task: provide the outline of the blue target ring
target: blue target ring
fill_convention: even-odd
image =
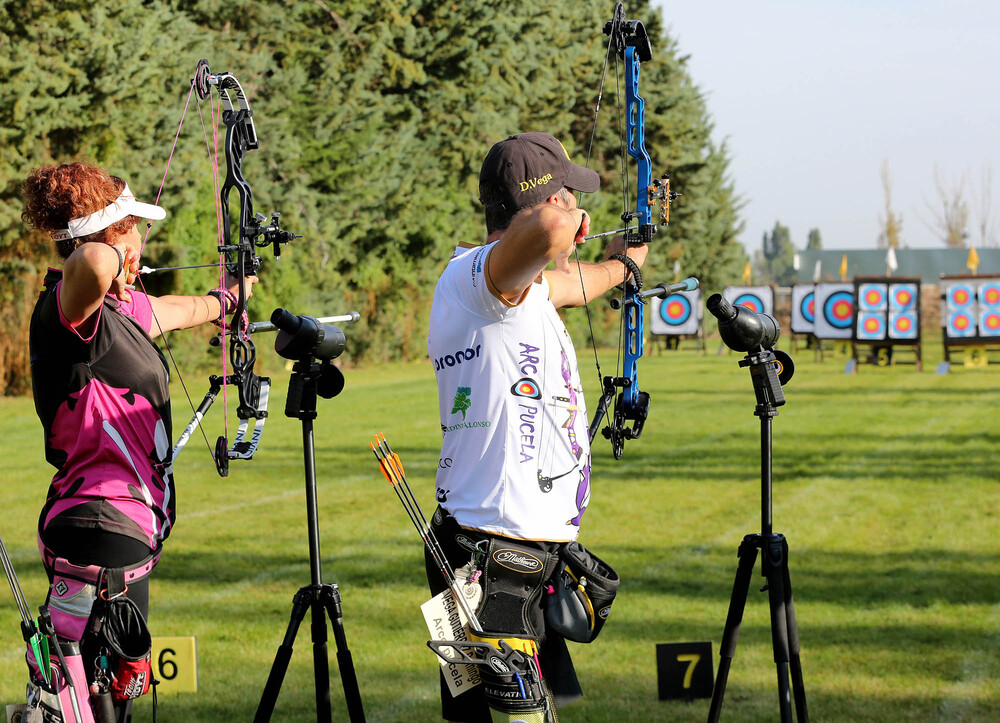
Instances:
[[[745,307],[758,314],[765,313],[765,307],[762,299],[757,294],[749,293],[744,293],[736,297],[733,302],[734,305],[740,305]]]
[[[962,310],[970,307],[977,297],[971,285],[965,284],[958,284],[952,286],[948,289],[946,297],[948,306],[954,309]]]
[[[683,295],[675,294],[668,297],[661,302],[659,308],[659,317],[667,324],[673,326],[678,326],[685,323],[691,316],[692,310],[690,301]]]
[[[854,306],[852,293],[847,291],[837,291],[830,295],[824,303],[823,308],[824,319],[833,327],[837,329],[847,329],[852,325]]]
[[[815,319],[815,292],[811,291],[803,297],[800,303],[800,312],[804,320],[809,323],[814,323]]]

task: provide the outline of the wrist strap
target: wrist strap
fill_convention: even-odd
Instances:
[[[114,278],[117,279],[121,275],[124,268],[124,257],[121,251],[114,246],[109,246],[116,254],[118,256],[119,264],[118,270]]]
[[[632,280],[630,283],[638,289],[642,287],[642,276],[638,265],[628,256],[621,254],[615,254],[609,257],[609,260],[616,260],[621,262],[626,268],[627,272],[631,274]],[[628,276],[627,274],[624,281],[628,282]]]
[[[223,287],[219,287],[208,291],[205,294],[213,296],[219,300],[221,305],[223,314],[233,313],[238,302],[237,296],[231,291]]]

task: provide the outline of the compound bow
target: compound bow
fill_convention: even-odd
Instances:
[[[280,258],[281,246],[298,236],[280,229],[280,213],[272,213],[268,224],[264,215],[254,213],[251,188],[241,172],[244,154],[259,147],[252,111],[243,88],[235,76],[228,72],[212,74],[206,59],[201,59],[197,65],[191,88],[200,100],[210,100],[212,87],[216,88],[220,110],[219,119],[226,129],[224,149],[227,176],[219,185],[217,152],[213,160],[218,197],[216,208],[219,229],[220,287],[224,286],[224,271],[238,280],[238,292],[232,314],[233,322],[229,330],[222,319],[223,374],[209,376],[210,389],[196,410],[192,419],[174,447],[173,454],[175,459],[220,392],[229,384],[238,389],[239,402],[237,413],[239,425],[233,444],[229,445],[226,433],[218,437],[214,450],[202,430],[220,476],[227,477],[230,459],[251,459],[259,444],[267,414],[270,379],[255,374],[256,351],[247,314],[248,300],[246,277],[257,273],[263,260],[255,249],[271,246],[275,258]],[[234,189],[238,192],[240,210],[237,232],[234,240],[229,198]],[[225,337],[229,336],[228,353],[231,369],[227,373]],[[184,120],[183,114],[177,132],[178,137]],[[223,297],[223,318],[227,304]]]
[[[659,228],[653,217],[653,207],[659,205],[659,225],[669,223],[669,203],[679,195],[671,190],[669,176],[652,179],[651,162],[645,146],[645,103],[639,92],[640,65],[652,58],[652,47],[643,22],[626,19],[623,3],[617,2],[612,19],[605,24],[604,33],[610,37],[595,115],[596,124],[609,58],[614,52],[616,67],[619,59],[624,63],[626,128],[623,140],[622,167],[625,204],[630,194],[624,153],[637,161],[636,205],[634,210],[624,209],[621,217],[626,227],[614,233],[621,233],[626,243],[633,245],[649,243]],[[639,438],[648,415],[650,396],[639,389],[637,363],[643,354],[644,314],[645,299],[654,296],[667,296],[671,291],[696,288],[697,282],[692,279],[673,287],[662,284],[647,292],[641,292],[642,277],[638,266],[623,253],[610,257],[623,263],[627,270],[621,298],[612,301],[613,308],[622,310],[621,351],[621,374],[601,377],[598,361],[598,375],[603,391],[588,433],[592,440],[611,406],[611,419],[601,432],[611,443],[615,459],[622,457],[625,440]]]

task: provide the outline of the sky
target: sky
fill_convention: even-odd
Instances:
[[[717,143],[725,140],[731,160],[729,174],[742,201],[745,228],[739,239],[751,253],[761,247],[762,235],[779,221],[789,228],[795,248],[804,249],[810,228],[819,228],[824,249],[876,248],[885,202],[882,178],[883,162],[889,170],[893,211],[902,217],[901,246],[913,248],[941,248],[944,241],[926,224],[940,216],[936,177],[951,191],[962,185],[970,210],[970,240],[980,246],[979,222],[985,217],[1000,227],[1000,4],[995,0],[743,0],[652,0],[662,8],[667,32],[679,42],[680,55],[689,55],[688,71],[705,96]]]

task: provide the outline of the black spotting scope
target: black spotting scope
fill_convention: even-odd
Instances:
[[[771,349],[780,336],[780,327],[772,316],[763,313],[759,314],[743,306],[734,306],[720,294],[714,294],[706,302],[707,309],[718,319],[718,327],[722,339],[731,350],[742,352],[754,352],[761,348]]]
[[[308,356],[314,356],[320,360],[329,361],[339,356],[345,350],[346,340],[343,331],[337,326],[320,323],[315,317],[295,315],[280,307],[272,312],[271,323],[280,330],[275,343],[275,348],[278,354],[287,359],[298,360]]]

